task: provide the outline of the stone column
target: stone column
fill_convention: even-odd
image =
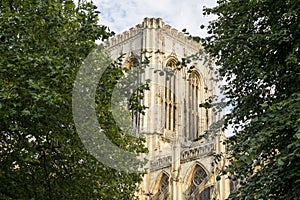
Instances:
[[[177,136],[172,145],[172,165],[171,170],[172,168],[171,175],[171,184],[172,189],[171,194],[172,200],[181,200],[182,193],[181,190],[181,185],[182,179],[181,181],[180,167],[181,169],[180,162],[180,144],[179,140],[178,135],[175,136]]]

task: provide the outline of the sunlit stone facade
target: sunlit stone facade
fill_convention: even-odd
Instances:
[[[144,115],[133,113],[132,118],[132,125],[137,133],[145,135],[149,152],[149,172],[145,176],[142,184],[138,186],[137,193],[141,200],[152,199],[170,199],[174,200],[197,199],[205,200],[214,198],[220,200],[225,199],[229,193],[229,184],[228,180],[215,181],[218,167],[214,162],[213,154],[226,151],[221,143],[223,135],[212,139],[203,139],[197,140],[212,123],[216,121],[218,116],[209,109],[200,108],[199,104],[204,102],[208,97],[216,93],[216,83],[212,80],[214,75],[214,66],[209,66],[207,62],[201,61],[187,64],[196,66],[190,71],[185,67],[180,70],[174,70],[177,66],[177,61],[197,53],[202,47],[197,43],[190,40],[183,34],[167,25],[159,18],[145,18],[142,23],[109,40],[109,47],[112,57],[116,58],[121,54],[126,53],[123,66],[128,68],[142,62],[147,57],[151,61],[145,73],[141,75],[139,81],[150,79],[150,90],[145,92],[143,102],[147,107]]]

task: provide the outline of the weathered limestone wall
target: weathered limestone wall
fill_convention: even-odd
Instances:
[[[208,174],[207,182],[200,187],[213,186],[215,194],[220,200],[225,198],[228,194],[228,183],[223,180],[219,183],[215,183],[215,178],[212,154],[218,152],[225,150],[218,140],[207,141],[203,140],[194,142],[189,139],[189,128],[191,120],[187,114],[191,105],[189,104],[191,96],[189,89],[190,85],[189,80],[190,73],[185,70],[176,72],[174,84],[172,85],[176,98],[176,122],[174,130],[166,130],[164,117],[165,91],[166,73],[160,74],[159,70],[165,70],[167,67],[167,62],[171,60],[178,60],[197,53],[202,48],[201,45],[188,39],[185,35],[167,25],[159,18],[145,18],[143,22],[108,41],[108,46],[110,50],[112,58],[116,58],[121,54],[126,53],[124,63],[133,56],[142,62],[146,57],[150,59],[150,66],[146,73],[140,76],[141,82],[151,79],[150,90],[145,93],[144,103],[148,107],[145,116],[139,116],[139,133],[145,134],[147,141],[147,146],[150,152],[150,170],[137,192],[141,199],[150,199],[157,193],[163,173],[169,176],[169,198],[174,200],[187,199],[185,192],[191,184],[193,171],[196,165],[201,166]],[[200,77],[199,100],[198,104],[204,102],[207,98],[215,93],[215,83],[212,79],[215,72],[208,65],[203,62],[197,62],[195,66],[195,70]],[[212,112],[199,107],[200,118],[199,119],[199,133],[201,134],[217,119]]]

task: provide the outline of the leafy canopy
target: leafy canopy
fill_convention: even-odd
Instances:
[[[204,9],[205,14],[213,14],[218,16],[217,20],[212,21],[208,27],[208,31],[211,35],[202,41],[205,48],[216,60],[216,64],[220,66],[219,73],[219,78],[227,83],[223,87],[223,94],[228,100],[227,105],[232,108],[231,113],[225,116],[225,128],[232,125],[234,136],[228,139],[228,158],[230,162],[223,170],[223,174],[229,174],[229,178],[238,180],[239,184],[238,190],[230,195],[230,199],[300,199],[300,101],[299,81],[300,77],[300,25],[300,2],[292,0],[219,0],[217,7]]]
[[[104,40],[112,35],[108,28],[98,24],[98,13],[95,6],[91,3],[86,3],[77,8],[72,0],[2,0],[0,4],[0,132],[0,199],[133,199],[136,183],[141,182],[141,175],[123,173],[106,167],[91,156],[86,150],[82,144],[74,126],[72,114],[72,90],[76,74],[84,59],[96,45],[95,40]],[[112,74],[103,78],[100,82],[105,89],[99,94],[97,106],[107,110],[97,109],[99,120],[103,123],[109,119],[111,124],[105,124],[110,138],[116,138],[115,143],[137,152],[145,151],[142,144],[143,140],[131,141],[129,137],[122,137],[122,131],[116,128],[110,115],[104,115],[109,113],[109,104],[104,98],[110,96],[121,69],[111,67],[107,70]]]

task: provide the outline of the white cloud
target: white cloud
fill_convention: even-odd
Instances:
[[[122,32],[136,25],[141,23],[145,17],[158,17],[162,18],[164,22],[170,25],[180,31],[185,28],[194,35],[204,36],[206,35],[206,31],[200,29],[200,25],[209,23],[207,22],[213,18],[211,17],[203,16],[202,13],[203,6],[208,7],[212,7],[216,5],[216,0],[188,0],[186,1],[178,0],[119,0],[94,0],[94,2],[98,7],[98,9],[101,13],[100,18],[100,23],[108,26],[112,30],[118,33]]]

